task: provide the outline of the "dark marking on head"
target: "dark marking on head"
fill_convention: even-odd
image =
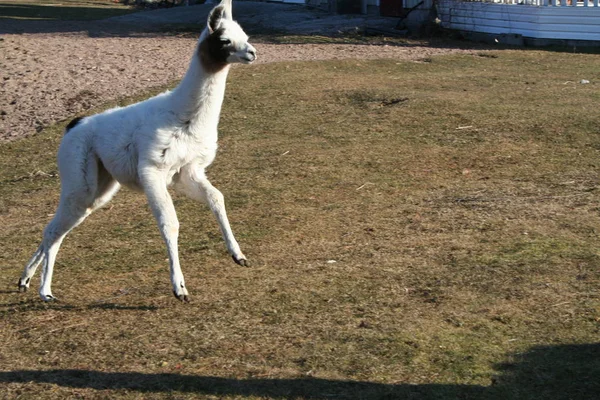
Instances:
[[[167,148],[164,148],[161,153],[161,158],[163,158],[164,160],[167,150]]]
[[[66,127],[66,129],[65,133],[69,132],[71,129],[78,125],[80,121],[84,119],[84,117],[77,117],[71,121]]]
[[[231,42],[224,42],[220,39],[224,31],[223,29],[217,29],[206,37],[200,44],[198,50],[198,55],[205,70],[212,73],[218,72],[227,66],[227,59],[230,55],[233,48]]]

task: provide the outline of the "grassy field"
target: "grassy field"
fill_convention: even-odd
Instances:
[[[0,0],[0,19],[5,18],[31,20],[96,20],[130,13],[136,11],[133,7],[109,0]]]
[[[165,250],[143,196],[124,189],[110,205],[89,218],[65,240],[56,265],[53,292],[60,301],[43,305],[35,290],[19,295],[15,287],[23,266],[37,246],[43,228],[55,210],[59,186],[54,157],[64,125],[55,126],[30,139],[0,145],[1,288],[0,293],[0,393],[6,398],[41,399],[71,398],[178,399],[194,398],[405,399],[591,399],[600,392],[600,125],[599,56],[535,51],[497,51],[468,56],[447,56],[413,62],[379,61],[337,61],[258,65],[232,70],[222,116],[220,153],[208,174],[226,196],[232,227],[253,266],[245,269],[231,262],[209,209],[177,195],[175,199],[181,224],[180,255],[192,303],[180,305],[171,294]]]

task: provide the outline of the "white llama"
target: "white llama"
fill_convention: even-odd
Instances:
[[[223,195],[206,178],[205,169],[214,159],[217,148],[217,129],[230,63],[248,64],[256,60],[256,51],[241,28],[232,18],[231,0],[224,0],[209,13],[207,26],[200,36],[196,49],[184,78],[174,90],[123,108],[118,107],[93,116],[75,119],[68,125],[58,152],[58,165],[62,186],[57,212],[44,231],[42,242],[27,265],[19,281],[19,290],[26,291],[39,264],[43,262],[42,275],[39,295],[45,301],[55,300],[50,288],[56,255],[65,236],[95,210],[106,204],[123,185],[145,192],[168,251],[171,279],[174,295],[181,301],[188,302],[188,294],[179,262],[177,245],[179,225],[175,209],[167,188],[171,186],[193,199],[205,201],[217,219],[229,252],[236,263],[245,266],[247,262],[231,230],[225,210]]]

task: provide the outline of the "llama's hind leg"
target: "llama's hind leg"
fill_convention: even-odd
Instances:
[[[30,285],[31,279],[35,273],[39,265],[42,261],[44,257],[44,249],[42,243],[40,245],[27,264],[20,279],[18,283],[19,291],[24,292],[28,290]]]
[[[121,186],[106,170],[103,165],[99,161],[98,170],[98,179],[97,190],[93,201],[90,207],[92,213],[93,212],[102,207],[110,201],[119,190],[120,190]]]
[[[95,210],[107,203],[121,186],[111,177],[98,160],[93,157],[86,157],[85,168],[61,168],[61,179],[63,186],[60,202],[55,216],[45,229],[43,239],[38,249],[28,264],[19,282],[19,287],[23,292],[29,287],[30,281],[38,265],[43,262],[42,276],[39,294],[44,301],[54,300],[51,287],[54,263],[61,244],[65,236]]]
[[[30,285],[31,279],[40,263],[43,263],[41,284],[39,293],[41,298],[45,301],[55,300],[51,292],[51,282],[53,271],[53,265],[61,243],[68,232],[84,220],[90,212],[86,207],[72,207],[66,206],[62,198],[54,218],[45,228],[42,241],[38,248],[26,266],[22,275],[19,281],[19,290],[23,292],[27,291]]]
[[[99,164],[98,173],[97,190],[92,204],[89,208],[91,210],[86,210],[85,214],[88,214],[100,208],[110,201],[120,188],[120,184],[110,176],[106,170]],[[21,277],[18,283],[19,291],[26,292],[29,288],[31,280],[41,262],[45,260],[47,253],[44,246],[45,242],[42,242],[27,264]]]
[[[91,213],[91,209],[87,207],[84,199],[73,201],[62,201],[53,220],[49,223],[44,232],[44,236],[41,247],[43,248],[43,264],[41,282],[39,292],[41,298],[45,301],[51,301],[55,299],[52,294],[51,287],[54,265],[61,244],[66,235],[74,228],[82,222]]]
[[[40,297],[45,301],[54,300],[51,290],[53,268],[57,253],[64,238],[70,231],[84,221],[87,216],[110,201],[120,188],[119,183],[110,176],[99,161],[97,165],[91,165],[87,172],[88,178],[87,190],[82,189],[67,196],[63,203],[62,198],[54,220],[49,225],[45,232],[43,245],[46,250],[40,290]],[[93,194],[90,197],[90,190]]]

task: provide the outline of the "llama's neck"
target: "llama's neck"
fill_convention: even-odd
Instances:
[[[195,136],[216,133],[220,113],[224,95],[229,66],[225,66],[217,71],[207,71],[200,60],[197,48],[184,77],[172,94],[173,102],[173,111],[181,122],[186,125],[189,133]]]

